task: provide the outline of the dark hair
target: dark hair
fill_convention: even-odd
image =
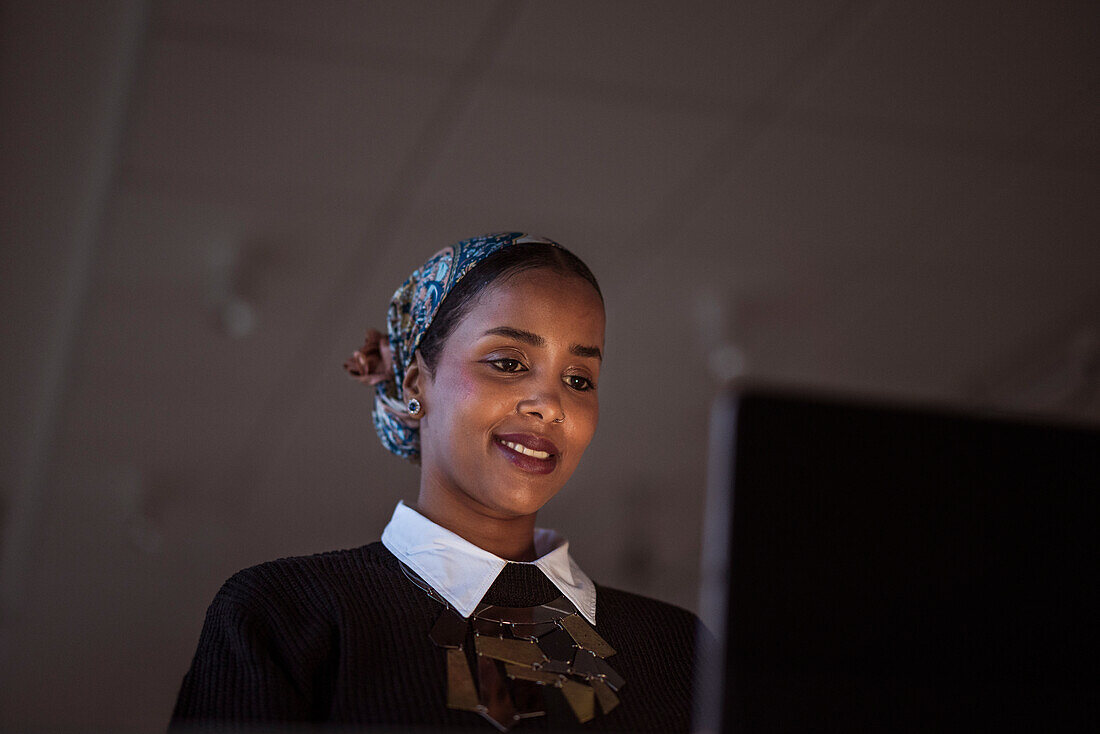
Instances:
[[[446,296],[428,329],[423,336],[418,349],[429,371],[434,372],[445,343],[458,324],[473,306],[481,293],[497,281],[508,278],[524,271],[543,268],[553,270],[565,275],[579,277],[591,284],[602,301],[602,293],[595,277],[586,265],[575,255],[562,247],[539,243],[524,243],[507,247],[490,255],[480,262],[465,275]]]

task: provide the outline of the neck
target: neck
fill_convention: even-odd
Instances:
[[[512,517],[506,517],[480,506],[472,506],[467,502],[459,501],[444,493],[431,492],[422,487],[415,509],[429,519],[482,549],[506,560],[515,561],[532,561],[536,559],[534,543],[535,514]]]

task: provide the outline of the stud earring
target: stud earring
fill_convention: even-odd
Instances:
[[[413,398],[408,401],[407,408],[410,415],[415,418],[419,418],[423,412],[423,408],[419,400]]]

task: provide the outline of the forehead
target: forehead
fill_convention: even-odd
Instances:
[[[602,300],[591,283],[578,276],[560,273],[549,268],[523,271],[498,280],[484,290],[477,298],[456,329],[469,338],[474,338],[486,329],[502,326],[507,326],[527,330],[549,339],[559,338],[572,344],[603,347],[605,318]]]

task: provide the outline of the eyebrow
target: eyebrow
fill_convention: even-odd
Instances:
[[[482,336],[495,335],[503,336],[541,348],[546,347],[546,340],[541,336],[532,332],[511,327],[502,326],[491,328],[484,332]],[[577,356],[598,359],[602,361],[602,351],[597,347],[574,344],[569,347],[569,352]]]

